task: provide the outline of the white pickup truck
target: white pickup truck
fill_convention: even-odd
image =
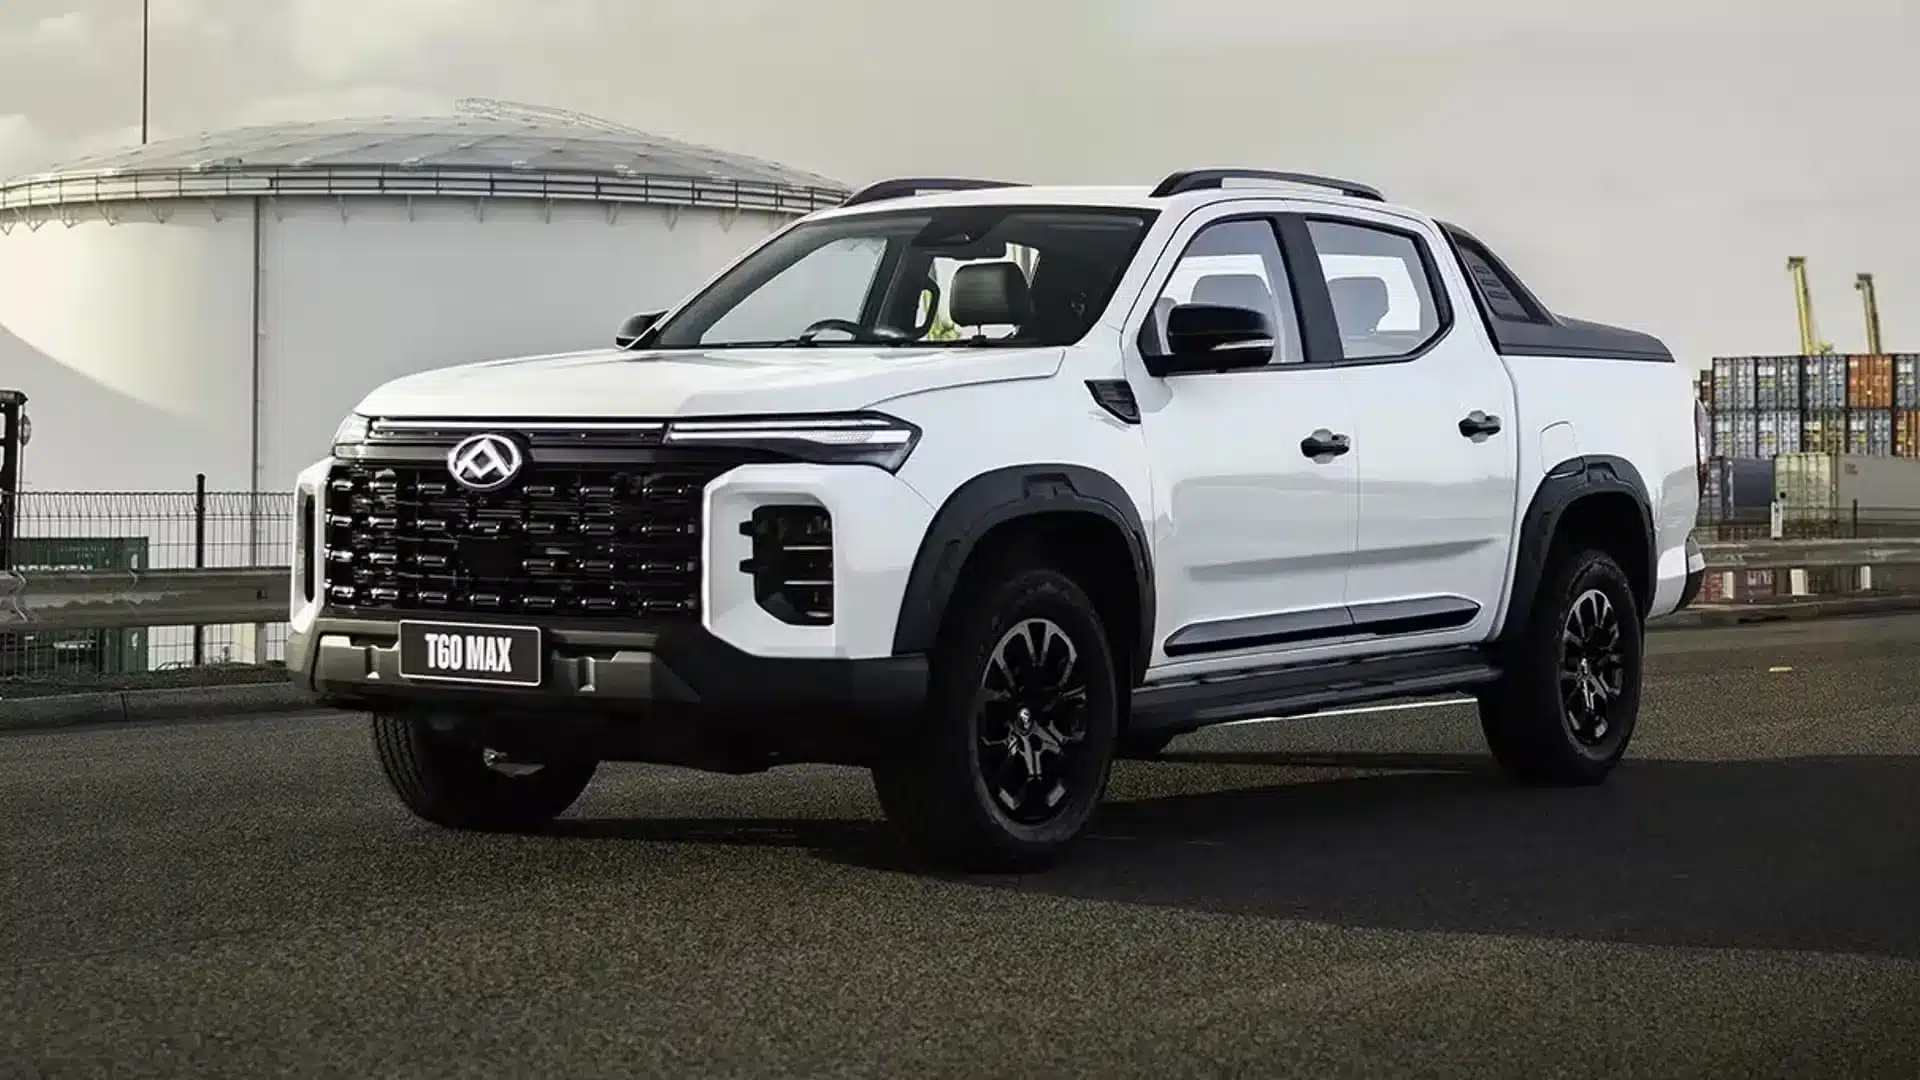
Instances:
[[[634,316],[606,351],[484,362],[405,377],[376,389],[340,427],[329,455],[301,475],[288,660],[295,679],[330,705],[371,712],[376,755],[399,798],[420,818],[455,828],[532,828],[568,809],[604,760],[641,760],[738,773],[806,761],[870,767],[884,811],[916,849],[942,866],[995,871],[1045,866],[1087,828],[1117,755],[1147,756],[1206,724],[1418,695],[1475,694],[1492,754],[1521,781],[1599,782],[1626,751],[1639,707],[1645,622],[1690,602],[1704,567],[1693,540],[1704,432],[1686,372],[1654,337],[1553,314],[1482,242],[1354,183],[1300,174],[1216,168],[1176,173],[1152,188],[1053,188],[963,179],[887,180],[777,232],[671,311]]]

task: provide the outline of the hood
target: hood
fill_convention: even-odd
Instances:
[[[624,418],[830,412],[864,409],[897,397],[931,390],[998,381],[1045,378],[1057,371],[1064,349],[885,348],[818,347],[655,352],[607,350],[492,361],[424,372],[386,383],[365,398],[356,411],[367,416],[444,418],[531,417]]]

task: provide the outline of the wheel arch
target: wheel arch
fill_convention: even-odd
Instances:
[[[1135,632],[1128,644],[1130,682],[1137,685],[1151,656],[1156,614],[1153,568],[1143,518],[1123,486],[1110,475],[1085,466],[1049,463],[1008,467],[981,474],[958,487],[940,506],[921,541],[904,591],[893,641],[895,655],[925,653],[933,647],[953,594],[972,556],[994,530],[1029,519],[1067,515],[1096,519],[1113,529],[1127,550],[1134,585]]]
[[[1656,591],[1658,570],[1653,510],[1647,486],[1638,470],[1626,459],[1610,455],[1583,455],[1563,460],[1548,470],[1537,487],[1521,520],[1511,587],[1506,610],[1494,640],[1508,642],[1528,622],[1555,543],[1567,522],[1582,519],[1581,505],[1596,506],[1602,499],[1629,499],[1638,512],[1638,530],[1643,547],[1636,546],[1627,561],[1640,564],[1623,566],[1644,614]]]

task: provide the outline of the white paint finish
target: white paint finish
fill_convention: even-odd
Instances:
[[[1550,469],[1553,463],[1569,460],[1579,455],[1577,431],[1571,422],[1559,421],[1547,425],[1539,431],[1539,457]]]
[[[1691,372],[1680,364],[1591,359],[1515,356],[1504,359],[1515,386],[1518,420],[1529,429],[1543,430],[1562,422],[1575,428],[1580,455],[1617,457],[1632,463],[1649,492],[1655,524],[1656,592],[1648,617],[1660,617],[1676,609],[1686,578],[1685,545],[1696,520],[1699,497],[1695,458]],[[1522,443],[1519,501],[1514,528],[1549,469],[1565,458],[1542,457],[1543,440]]]
[[[487,362],[422,373],[377,388],[354,406],[365,415],[394,417],[511,416],[605,417],[657,417],[849,410],[932,389],[953,389],[974,383],[1047,378],[1059,368],[1061,349],[957,351],[953,349],[878,349],[822,345],[813,348],[729,349],[651,353],[607,350],[555,356]]]
[[[1321,464],[1302,455],[1299,443],[1317,429],[1350,433],[1354,416],[1342,372],[1329,369],[1288,370],[1276,368],[1173,377],[1138,387],[1154,486],[1156,571],[1162,603],[1161,636],[1199,622],[1337,606],[1345,601],[1355,528],[1356,476],[1353,453]]]
[[[1053,351],[1062,357],[1057,375],[1048,379],[987,381],[951,389],[933,389],[880,402],[878,409],[916,425],[922,433],[918,446],[899,475],[936,508],[975,477],[999,469],[1034,464],[1074,465],[1108,475],[1123,489],[1144,522],[1152,520],[1154,505],[1140,428],[1122,423],[1099,408],[1084,384],[1087,379],[1115,377],[1111,347],[1089,342],[1073,349]],[[984,360],[990,353],[960,353],[961,364]],[[1097,330],[1092,338],[1104,340],[1107,335]]]
[[[670,305],[788,219],[743,213],[725,229],[721,215],[691,211],[668,212],[656,208],[621,207],[610,223],[606,206],[580,203],[473,202],[414,200],[380,199],[352,199],[343,204],[318,200],[280,201],[265,215],[263,317],[264,388],[262,486],[276,490],[325,447],[336,423],[370,391],[394,378],[493,358],[602,347],[626,314]],[[475,396],[471,405],[509,414],[567,407],[529,396],[523,383],[512,402]],[[414,400],[425,413],[468,404],[438,384],[430,401]],[[544,389],[583,385],[577,377],[545,378]],[[617,411],[624,403],[616,397],[601,403]]]
[[[889,656],[908,573],[935,508],[894,475],[870,466],[822,468],[802,465],[753,465],[734,469],[710,484],[705,495],[705,576],[702,595],[703,625],[718,637],[756,656],[829,658],[869,658]],[[792,626],[776,619],[755,602],[751,577],[737,568],[751,553],[751,539],[739,531],[759,505],[796,504],[823,506],[833,518],[834,621],[828,626]]]
[[[1357,538],[1347,590],[1348,603],[1359,604],[1438,596],[1468,598],[1481,607],[1473,622],[1455,630],[1418,635],[1420,645],[1433,646],[1482,640],[1491,634],[1506,576],[1515,517],[1517,467],[1523,429],[1514,421],[1515,389],[1493,351],[1465,279],[1452,259],[1439,258],[1437,267],[1453,313],[1453,326],[1423,354],[1404,362],[1355,365],[1341,370],[1354,409],[1354,449],[1359,491]],[[1418,231],[1435,257],[1450,250],[1445,238],[1429,225],[1411,226],[1401,217],[1356,210],[1345,215],[1353,220]],[[1502,430],[1477,442],[1461,435],[1457,424],[1475,410],[1502,420]],[[1370,645],[1375,651],[1406,647],[1409,642],[1388,640]]]
[[[25,486],[42,490],[192,490],[196,472],[205,472],[214,490],[246,489],[250,449],[252,204],[247,199],[170,205],[164,225],[127,207],[115,208],[114,224],[86,208],[75,208],[72,226],[50,221],[33,230],[19,223],[0,236],[0,384],[27,392],[36,438],[23,458]],[[291,471],[273,485],[279,491],[291,480]]]
[[[1288,367],[1157,380],[1146,372],[1134,344],[1149,305],[1192,233],[1215,218],[1251,212],[1330,211],[1419,229],[1444,253],[1431,221],[1388,207],[1219,194],[1171,199],[1101,321],[1080,345],[1066,350],[725,350],[654,355],[593,352],[480,363],[400,380],[367,397],[363,409],[393,415],[662,416],[881,408],[921,428],[921,442],[897,478],[869,468],[790,465],[741,468],[714,483],[708,496],[707,625],[747,651],[784,656],[877,656],[889,653],[905,582],[937,510],[968,481],[999,469],[1075,464],[1113,477],[1141,516],[1152,547],[1158,599],[1150,679],[1261,666],[1279,656],[1307,661],[1443,643],[1449,634],[1270,648],[1169,663],[1160,641],[1186,623],[1416,596],[1463,595],[1483,602],[1483,616],[1451,639],[1483,639],[1503,616],[1521,512],[1563,446],[1632,461],[1651,490],[1658,536],[1660,584],[1654,614],[1671,609],[1685,576],[1684,544],[1695,513],[1691,401],[1686,372],[1676,364],[1497,357],[1486,338],[1463,276],[1443,255],[1442,274],[1458,323],[1449,338],[1411,363],[1329,368]],[[759,610],[737,565],[748,549],[736,526],[768,499],[817,501],[835,514],[837,623],[827,628],[786,627]],[[1126,377],[1141,407],[1142,423],[1129,426],[1097,407],[1084,381]],[[1299,440],[1319,427],[1353,434],[1356,453],[1319,466],[1299,453]],[[1502,416],[1504,431],[1477,445],[1457,432],[1459,418],[1476,409]]]

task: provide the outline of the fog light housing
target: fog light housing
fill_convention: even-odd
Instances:
[[[831,516],[825,508],[812,505],[773,505],[757,508],[739,530],[752,539],[752,556],[741,562],[739,569],[753,578],[755,602],[772,616],[789,625],[812,626],[830,625],[833,620],[833,556]]]

